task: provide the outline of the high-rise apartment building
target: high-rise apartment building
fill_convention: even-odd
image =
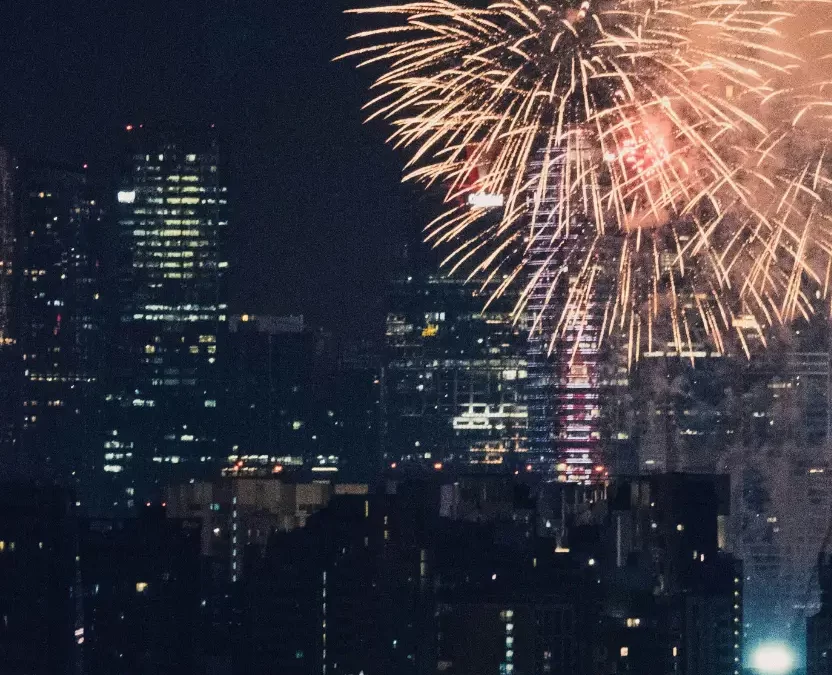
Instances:
[[[117,211],[121,246],[117,341],[109,390],[105,398],[106,410],[102,470],[112,476],[119,490],[113,501],[128,505],[135,498],[152,494],[166,479],[212,473],[225,453],[221,441],[223,344],[227,323],[227,263],[225,241],[228,218],[226,173],[216,135],[212,128],[201,134],[128,126],[125,135],[124,171],[117,191]]]
[[[521,392],[526,379],[525,336],[521,327],[512,325],[509,316],[514,301],[508,296],[496,300],[485,309],[487,294],[477,293],[477,283],[433,274],[408,276],[394,282],[392,305],[386,324],[387,360],[383,403],[386,413],[384,456],[387,463],[412,462],[429,466],[447,463],[493,466],[525,465],[528,411]]]
[[[100,231],[102,221],[100,200],[88,183],[85,172],[69,167],[24,161],[20,167],[20,225],[17,240],[17,339],[19,351],[20,387],[18,392],[17,411],[19,470],[21,474],[54,479],[67,486],[80,487],[93,460],[100,397],[99,382],[102,322]]]

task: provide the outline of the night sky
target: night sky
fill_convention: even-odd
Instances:
[[[321,0],[289,3],[276,0],[145,0],[129,3],[106,0],[2,0],[0,10],[0,139],[19,154],[107,167],[112,160],[114,130],[135,122],[215,122],[225,136],[232,175],[232,307],[240,312],[303,313],[311,324],[325,326],[346,337],[376,334],[383,318],[386,281],[397,267],[401,246],[439,206],[399,180],[402,158],[382,143],[388,129],[381,124],[363,125],[361,107],[371,75],[331,59],[347,48],[346,35],[367,25],[365,19],[342,15],[346,7],[376,4],[369,0]]]

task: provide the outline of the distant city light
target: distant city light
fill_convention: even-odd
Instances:
[[[787,644],[779,643],[764,643],[755,648],[751,655],[751,669],[762,675],[786,675],[792,672],[797,664],[793,650]]]

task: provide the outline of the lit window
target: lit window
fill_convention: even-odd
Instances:
[[[138,593],[144,593],[148,586],[149,585],[145,582],[137,582],[135,586],[137,594]]]
[[[629,651],[628,647],[625,646],[620,648],[620,656],[622,657],[626,657],[629,655]]]

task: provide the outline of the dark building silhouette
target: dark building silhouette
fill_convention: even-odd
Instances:
[[[312,452],[312,435],[316,435],[313,396],[314,334],[304,325],[303,317],[282,317],[243,314],[231,317],[229,328],[229,383],[230,434],[231,452],[252,469],[271,471],[275,465],[300,464],[309,460]]]
[[[729,482],[726,476],[686,474],[663,474],[644,478],[616,480],[609,488],[607,532],[600,537],[610,573],[606,578],[604,620],[608,628],[608,655],[619,658],[619,667],[639,672],[678,672],[706,675],[736,675],[741,669],[743,619],[742,604],[743,576],[741,562],[724,551],[724,535],[730,504]]]
[[[265,475],[304,468],[318,474],[336,474],[342,479],[368,481],[379,473],[379,457],[382,401],[380,360],[370,345],[357,344],[336,350],[327,333],[305,326],[302,316],[277,316],[245,314],[232,316],[229,325],[229,416],[226,421],[229,450],[226,474],[240,476]]]
[[[196,674],[199,662],[200,600],[200,522],[196,520],[166,518],[163,509],[147,506],[136,518],[83,520],[80,536],[81,575],[83,582],[84,640],[85,671],[88,675],[166,673]]]
[[[265,551],[249,547],[246,565],[248,571],[243,580],[243,605],[246,609],[235,672],[292,673],[361,673],[415,672],[424,657],[421,617],[427,591],[420,560],[423,553],[403,517],[386,496],[336,496],[326,510],[312,516],[305,528],[275,538]]]
[[[345,346],[340,351],[333,389],[335,396],[333,431],[339,464],[339,481],[375,482],[381,474],[383,469],[382,447],[385,419],[385,396],[384,385],[385,371],[379,349],[372,342],[360,342]]]
[[[81,622],[80,591],[77,562],[77,522],[73,497],[67,490],[4,482],[0,487],[0,672],[4,675],[81,675],[80,645],[84,642],[84,630]]]
[[[461,675],[465,673],[596,673],[598,653],[594,646],[599,642],[597,566],[585,558],[557,552],[550,546],[516,546],[472,540],[470,532],[458,534],[457,542],[432,550],[435,591],[435,624],[436,654],[435,671]]]
[[[326,673],[565,673],[584,674],[632,672],[651,674],[732,675],[740,670],[742,618],[742,570],[738,561],[721,550],[720,533],[727,510],[727,482],[712,476],[667,475],[619,482],[609,487],[525,482],[511,476],[453,476],[439,471],[423,479],[390,478],[383,494],[333,497],[328,507],[310,517],[305,527],[247,548],[242,590],[243,618],[236,652],[238,672]]]
[[[455,474],[444,469],[413,478],[392,473],[375,493],[364,486],[243,477],[210,483],[188,482],[168,492],[175,517],[167,517],[164,507],[147,506],[134,518],[86,519],[77,533],[72,498],[62,490],[7,486],[0,493],[0,656],[0,673],[77,673],[82,659],[85,673],[169,673],[426,674],[591,675],[636,672],[646,675],[735,675],[740,672],[743,622],[743,575],[741,563],[724,551],[723,535],[729,500],[728,479],[713,475],[671,474],[617,480],[605,485],[547,482],[528,474]],[[828,622],[823,611],[813,622],[808,652],[823,656]],[[830,575],[822,564],[820,574],[825,595]]]

